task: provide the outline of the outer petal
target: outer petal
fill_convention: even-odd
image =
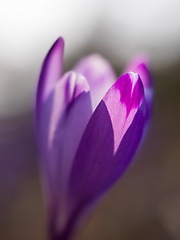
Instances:
[[[40,110],[41,106],[40,105],[44,103],[44,102],[52,91],[54,86],[56,82],[60,77],[62,73],[63,63],[64,42],[63,38],[59,38],[54,44],[49,51],[43,63],[42,68],[40,75],[37,92],[37,115]]]
[[[114,71],[109,62],[101,56],[97,54],[93,54],[84,58],[74,67],[75,71],[80,73],[86,77],[88,81],[90,86],[90,90],[92,99],[92,103],[93,109],[95,109],[104,95],[107,91],[112,85],[116,78],[115,75]]]
[[[142,80],[144,86],[144,90],[147,107],[147,116],[148,118],[152,110],[153,94],[153,87],[152,78],[149,69],[149,62],[146,56],[141,55],[133,59],[128,65],[125,70],[125,72],[131,71],[139,74]]]
[[[40,149],[42,154],[42,164],[44,176],[47,199],[48,199],[49,209],[51,216],[50,225],[51,223],[51,234],[56,236],[56,232],[61,231],[66,223],[68,216],[66,202],[67,183],[75,154],[84,130],[92,113],[89,91],[89,86],[86,79],[81,75],[74,72],[68,72],[56,83],[53,91],[48,98],[44,105],[39,117],[40,123],[38,128]]]
[[[71,176],[69,184],[69,204],[73,206],[75,213],[78,210],[83,212],[84,210],[113,184],[116,179],[120,177],[129,164],[139,144],[146,121],[144,111],[144,94],[142,82],[137,74],[130,73],[122,76],[117,80],[102,100],[93,114],[88,124],[79,146],[71,173]]]

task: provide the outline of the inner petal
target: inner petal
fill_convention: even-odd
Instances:
[[[94,111],[95,109],[105,94],[114,82],[116,78],[115,72],[109,62],[100,55],[98,54],[92,54],[80,60],[74,68],[76,72],[78,72],[85,76],[88,81],[90,87],[90,91],[92,100],[92,105]]]

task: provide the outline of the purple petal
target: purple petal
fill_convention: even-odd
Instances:
[[[141,139],[146,120],[145,115],[144,95],[143,86],[140,78],[137,74],[129,73],[122,76],[118,79],[107,93],[94,112],[89,122],[82,138],[74,161],[69,183],[69,205],[77,211],[76,209],[81,209],[78,211],[84,211],[88,205],[97,200],[97,198],[109,188],[123,173],[129,164],[136,150]]]
[[[40,105],[47,99],[49,95],[52,91],[56,82],[60,77],[62,73],[63,63],[64,42],[63,38],[59,38],[53,45],[49,51],[43,63],[40,75],[37,92],[37,115],[41,107]]]
[[[89,86],[86,79],[81,74],[77,74],[74,72],[68,72],[62,76],[60,80],[56,83],[52,93],[50,95],[42,107],[39,119],[40,122],[38,130],[39,134],[39,143],[42,155],[42,163],[47,199],[48,199],[49,209],[51,216],[51,234],[56,234],[56,232],[61,231],[66,223],[68,216],[66,196],[67,188],[67,184],[74,157],[81,138],[85,128],[91,116],[92,112],[89,91]],[[56,230],[57,221],[60,227]]]
[[[107,91],[112,85],[116,78],[115,75],[114,71],[109,62],[101,56],[97,54],[93,54],[82,59],[74,68],[75,71],[80,73],[86,77],[90,86],[90,91],[92,100],[92,104],[94,110],[95,109],[104,95]]]
[[[54,165],[55,169],[53,170],[53,174],[62,163],[63,167],[63,172],[55,179],[64,184],[69,175],[68,174],[77,149],[80,139],[89,120],[92,113],[89,92],[89,86],[85,78],[81,75],[74,72],[68,72],[62,77],[55,87],[54,98],[52,109],[50,124],[48,143],[51,157],[51,161],[58,161]],[[59,179],[62,178],[62,181]]]
[[[148,71],[149,62],[148,58],[145,56],[141,55],[139,56],[138,56],[133,59],[132,60],[128,65],[126,68],[125,72],[127,72],[131,71],[139,74],[142,80],[144,87],[148,87],[152,86],[152,81],[151,79],[149,69]]]
[[[147,109],[147,119],[151,113],[152,109],[153,95],[153,87],[152,78],[149,69],[149,62],[147,58],[147,57],[141,55],[133,59],[128,65],[125,70],[125,72],[127,72],[131,71],[139,74],[143,83],[144,87],[145,101],[146,99]]]

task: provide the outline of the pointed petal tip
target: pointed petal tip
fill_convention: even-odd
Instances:
[[[130,72],[123,74],[126,75],[130,78],[130,79],[132,83],[133,87],[139,79],[139,75],[137,73],[133,72],[130,71]]]
[[[53,44],[47,54],[45,58],[44,63],[51,57],[53,57],[53,55],[57,53],[58,54],[61,56],[62,54],[63,56],[64,48],[64,39],[61,37],[59,37]]]
[[[153,81],[151,73],[149,67],[149,61],[150,59],[148,55],[144,54],[140,54],[133,59],[131,61],[128,65],[126,69],[126,71],[131,71],[135,72],[139,74],[142,81],[144,87],[144,91],[147,110],[147,118],[150,118],[151,112],[152,114],[153,96]]]
[[[38,86],[37,91],[37,107],[39,108],[42,103],[46,100],[53,88],[55,83],[60,77],[62,73],[63,63],[64,42],[64,41],[62,37],[59,37],[54,43],[46,55],[46,56],[43,62],[39,78]]]
[[[50,52],[53,48],[54,50],[54,46],[56,48],[57,47],[64,47],[64,41],[63,37],[61,37],[57,38],[57,39],[52,46],[50,50]]]
[[[149,68],[150,63],[150,59],[148,55],[146,54],[140,54],[136,56],[130,61],[125,70],[125,72],[131,71],[135,72],[139,74],[141,78],[145,88],[152,88],[152,79]]]
[[[57,82],[56,89],[58,92],[58,96],[59,94],[59,90],[61,93],[62,89],[64,89],[66,96],[66,101],[67,103],[71,102],[77,98],[81,93],[85,92],[89,92],[89,85],[86,79],[83,75],[80,74],[75,72],[76,71],[69,71],[64,74],[60,80],[60,81]]]
[[[132,85],[132,91],[133,91],[136,85],[137,84],[142,91],[142,93],[144,93],[144,89],[142,80],[139,74],[135,72],[129,72],[124,75],[128,74],[126,75],[130,78]]]
[[[141,78],[140,78],[139,74],[133,72],[129,72],[123,75],[118,78],[114,85],[114,88],[120,92],[120,101],[129,107],[138,107],[142,101],[142,100],[144,96],[144,89]],[[136,105],[135,103],[136,101]]]
[[[89,84],[87,80],[83,75],[79,74],[77,74],[76,80],[76,84],[75,93],[74,97],[76,97],[83,92],[89,92],[90,89]]]

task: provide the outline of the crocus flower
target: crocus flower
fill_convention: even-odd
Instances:
[[[60,37],[54,44],[48,53],[43,64],[39,80],[37,92],[36,107],[37,134],[39,147],[41,155],[41,164],[48,212],[49,226],[49,239],[56,240],[69,239],[88,213],[96,204],[102,196],[122,175],[129,165],[137,149],[142,137],[150,115],[150,108],[152,95],[149,95],[147,89],[151,88],[150,79],[146,63],[140,63],[135,60],[131,65],[132,70],[120,77],[116,80],[115,74],[110,64],[101,56],[96,54],[88,56],[81,60],[72,70],[62,75],[64,42]]]

